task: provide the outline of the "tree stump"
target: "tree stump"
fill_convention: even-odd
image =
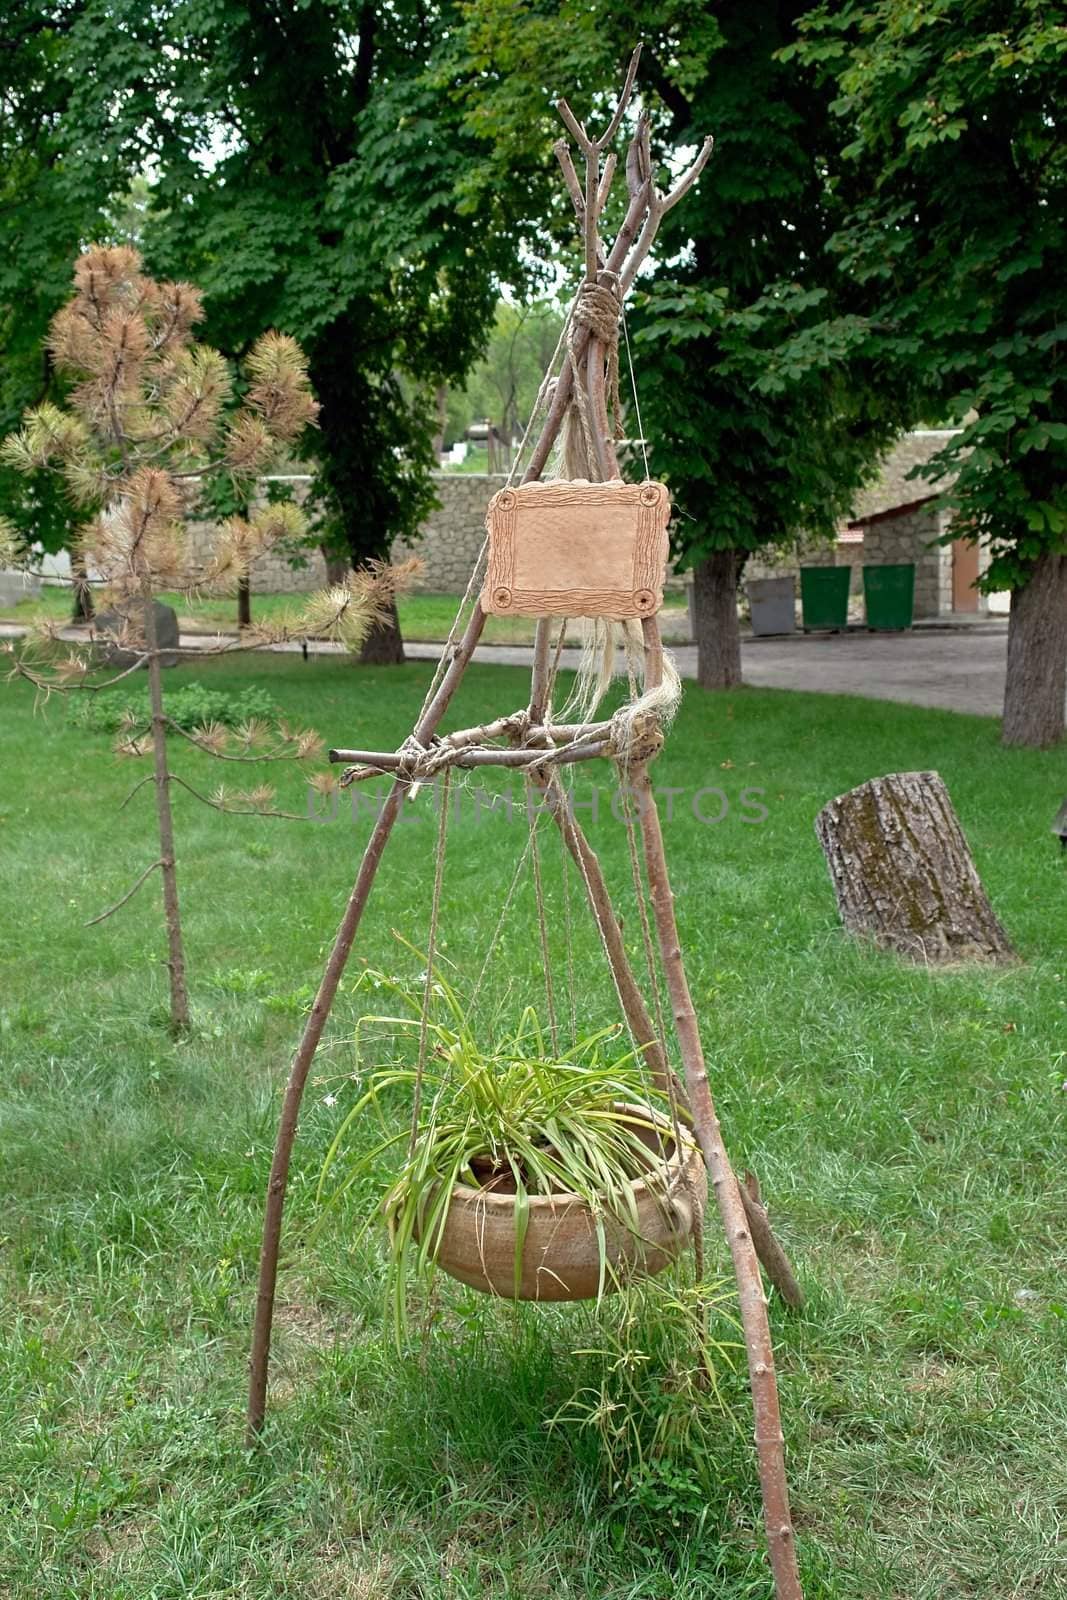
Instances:
[[[937,772],[912,772],[876,778],[831,801],[816,817],[815,829],[825,855],[843,923],[850,933],[929,965],[979,960],[1001,962],[1015,959],[1014,952],[984,890],[945,785]]]

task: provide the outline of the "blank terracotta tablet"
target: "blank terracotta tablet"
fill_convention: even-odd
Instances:
[[[659,483],[628,484],[618,480],[597,484],[579,480],[533,483],[499,491],[490,501],[486,521],[489,538],[489,560],[481,604],[487,614],[503,615],[626,618],[651,616],[662,606],[671,504],[666,487]]]

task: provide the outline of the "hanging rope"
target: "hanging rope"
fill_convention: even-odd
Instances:
[[[413,1092],[412,1117],[409,1144],[409,1158],[416,1148],[421,1114],[422,1090],[425,1071],[437,936],[449,815],[451,773],[446,768],[441,780],[441,797],[427,953],[426,970],[424,978],[415,1082]]]
[[[571,328],[581,290],[580,288],[568,308],[556,345],[546,369],[518,447],[509,468],[503,487],[511,487],[535,422],[544,408],[555,382],[554,369],[564,348],[570,349]],[[488,533],[478,552],[476,560],[424,698],[417,722],[421,721],[439,686],[461,630],[461,621],[468,606],[481,585],[488,549]]]
[[[646,761],[656,754],[663,741],[662,731],[657,722],[654,730],[658,737],[658,746],[647,754],[636,747],[640,741],[635,739],[625,754],[616,760],[615,765],[622,802],[632,880],[652,1001],[657,1040],[663,1062],[675,1148],[680,1161],[683,1149],[679,1104],[679,1085],[669,1061],[666,1024],[648,907],[649,889],[641,868],[637,846],[631,791],[628,781],[630,761]],[[682,1164],[683,1182],[692,1207],[695,1280],[700,1283],[704,1277],[703,1207],[686,1165]],[[636,703],[638,659],[636,641],[628,632],[626,636],[627,669],[631,703]],[[631,722],[626,731],[632,735],[635,731]]]
[[[566,348],[575,372],[571,413],[576,417],[582,442],[573,441],[592,474],[595,459],[588,397],[579,379],[578,329],[604,345],[607,398],[616,438],[622,436],[619,353],[621,323],[647,479],[650,471],[618,274],[610,274],[611,281],[581,285],[571,303],[504,483],[509,488],[516,478],[534,424],[552,394],[559,355]],[[442,807],[439,823],[427,968],[424,984],[412,1125],[412,1144],[416,1138],[426,1060],[452,767],[457,753],[446,746],[423,746],[412,734],[401,747],[399,774],[416,788],[442,773]],[[651,759],[663,745],[662,726],[676,704],[676,674],[668,674],[667,683],[641,697],[637,687],[635,641],[625,635],[630,682],[630,701],[611,721],[610,748],[623,769],[633,761]],[[529,836],[510,883],[472,995],[472,1007],[480,994],[527,861],[531,857],[548,1015],[554,1050],[559,1052],[559,1023],[552,971],[542,863],[537,834],[542,806],[530,812]],[[632,866],[660,1046],[666,1061],[666,1039],[647,910],[641,891],[632,816],[627,799],[626,824]],[[484,540],[423,703],[423,712],[433,699],[460,631],[461,622],[481,580],[489,542]],[[568,872],[564,871],[566,956],[572,1033],[577,1031],[577,1009]],[[593,640],[597,686],[601,695],[612,674],[615,642],[610,628]],[[551,707],[566,631],[566,621],[560,625],[548,679],[545,720],[551,722]],[[577,860],[610,969],[607,933],[594,902],[582,853],[577,850]],[[573,774],[565,790],[555,775],[549,778],[564,808],[563,848],[567,846]],[[530,772],[525,779],[528,807],[534,788]],[[672,1119],[677,1117],[672,1086]]]
[[[557,830],[561,852],[567,989],[571,1039],[577,1039],[578,1033],[571,902],[569,860],[566,843],[562,830]],[[574,775],[572,771],[568,776],[572,787]]]
[[[620,319],[625,345],[632,393],[644,466],[644,482],[649,483],[651,479],[646,437],[641,416],[637,384],[629,337],[625,308],[620,307]]]
[[[545,987],[546,1005],[554,1056],[558,1059],[560,1052],[559,1035],[556,1012],[550,955],[540,852],[536,837],[536,821],[531,833],[531,855]],[[532,796],[532,780],[526,778],[527,803]]]
[[[562,830],[573,849],[571,859],[576,860],[586,891],[587,897],[600,938],[602,948],[622,1015],[635,1050],[640,1048],[630,1026],[622,994],[611,958],[607,935],[573,824],[573,817],[567,793],[559,783],[558,774],[552,772],[545,789],[555,788],[563,810]]]
[[[531,825],[527,838],[526,844],[513,873],[498,919],[471,996],[470,1007],[472,1011],[477,1000],[489,968],[490,962],[499,942],[505,922],[524,868],[532,847],[537,824],[536,819]]]
[[[676,707],[680,685],[669,665],[661,683],[641,694],[637,676],[644,677],[645,654],[637,632],[623,628],[630,701],[611,718],[609,750],[614,757],[622,796],[627,844],[658,1048],[664,1066],[672,1135],[679,1162],[684,1149],[677,1079],[669,1064],[667,1033],[644,880],[637,849],[632,798],[626,779],[631,763],[651,760],[663,746],[663,726]],[[604,346],[608,401],[616,438],[622,436],[619,385],[619,336],[621,324],[647,482],[649,465],[628,331],[616,281],[613,285],[583,285],[571,305],[505,482],[513,483],[533,425],[550,392],[555,364],[565,343],[574,369],[572,452],[591,467],[595,460],[588,399],[579,377],[575,330],[584,328]],[[400,774],[416,787],[441,773],[441,799],[409,1147],[415,1150],[421,1117],[449,812],[453,752],[446,747],[425,747],[411,735],[401,748]],[[559,1057],[560,1039],[541,852],[537,836],[543,807],[532,805],[535,786],[533,770],[524,779],[529,825],[526,843],[512,877],[470,1001],[475,1005],[500,940],[528,856],[531,860],[547,1014],[553,1053]],[[573,772],[564,787],[552,772],[542,790],[553,790],[564,811],[561,832],[568,997],[572,1040],[578,1035],[568,856],[577,861],[624,1020],[639,1057],[648,1063],[629,1025],[611,958],[607,933],[574,830],[572,812]],[[489,539],[484,540],[425,699],[424,710],[434,695],[483,569]],[[587,671],[587,679],[597,679],[598,700],[614,671],[615,631],[609,627],[591,641],[590,655],[599,658]],[[697,1282],[703,1279],[702,1209],[683,1161],[683,1182],[693,1209],[693,1242]],[[546,725],[552,723],[552,703],[568,624],[560,623],[547,680],[544,717]]]
[[[681,1151],[674,1072],[669,1067],[668,1049],[661,994],[647,903],[647,890],[640,866],[636,840],[631,791],[628,782],[628,769],[631,761],[650,759],[646,755],[628,750],[617,757],[615,767],[621,797],[633,886],[637,906],[646,966],[653,1003],[656,1032],[666,1078],[676,1147]],[[627,667],[631,700],[637,699],[636,665],[633,652],[627,649]],[[660,747],[663,733],[658,729]]]
[[[546,709],[545,720],[547,724],[551,724],[553,697],[568,625],[568,618],[561,619],[551,666],[546,687]]]
[[[518,447],[511,462],[504,487],[512,487],[535,422],[547,404],[556,382],[555,366],[565,348],[574,372],[572,413],[577,413],[583,437],[584,455],[589,463],[595,461],[587,397],[579,380],[580,364],[576,352],[576,329],[582,327],[605,345],[608,399],[616,437],[622,437],[619,377],[619,340],[620,322],[626,347],[629,375],[644,458],[645,480],[649,479],[649,464],[619,275],[600,273],[613,280],[607,284],[596,283],[580,285],[567,310],[557,342],[548,363]],[[481,584],[488,548],[488,535],[482,543],[425,696],[418,721],[423,717],[439,686],[460,633],[463,616]],[[423,749],[412,739],[414,756]],[[591,465],[583,475],[591,475]]]
[[[478,998],[501,937],[517,888],[528,859],[532,857],[535,890],[546,991],[546,1000],[554,1051],[559,1052],[558,1022],[552,979],[541,865],[537,837],[543,807],[530,805],[533,788],[528,774],[525,778],[525,793],[529,826],[525,846],[512,875],[498,918],[472,993],[470,1005],[472,1010]],[[554,669],[549,678],[549,694],[554,680]]]

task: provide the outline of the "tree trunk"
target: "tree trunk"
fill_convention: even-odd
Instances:
[[[396,605],[393,601],[388,607],[385,621],[371,629],[361,649],[359,659],[360,665],[397,665],[406,662]]]
[[[1005,745],[1044,747],[1062,739],[1065,729],[1065,699],[1067,695],[1067,555],[1042,554],[1035,563],[1028,583],[1011,591],[1002,738]]]
[[[340,555],[321,544],[320,549],[325,564],[327,581],[331,587],[344,583],[352,569],[352,564],[348,555]]]
[[[153,744],[155,789],[164,907],[168,946],[168,962],[171,1003],[171,1027],[177,1033],[189,1028],[190,1019],[177,883],[173,826],[169,792],[169,774],[166,745],[166,723],[163,706],[161,661],[158,647],[154,602],[148,583],[144,587],[144,626],[148,665]]]
[[[435,397],[436,427],[433,440],[433,449],[438,466],[444,450],[445,433],[447,424],[448,398],[448,386],[443,383],[436,388]]]
[[[251,627],[251,593],[250,584],[248,578],[243,578],[238,581],[237,596],[237,624],[239,629]]]
[[[284,1206],[301,1102],[311,1064],[343,974],[383,853],[409,788],[407,782],[398,776],[381,806],[311,1009],[306,1018],[301,1040],[291,1064],[275,1145],[265,1207],[249,1377],[246,1444],[252,1446],[260,1432],[265,1416],[272,1324]],[[413,734],[425,746],[434,736],[480,639],[486,618],[476,602],[463,635],[430,702],[425,705]]]
[[[695,639],[698,651],[698,683],[703,688],[711,690],[731,689],[742,683],[740,632],[737,609],[737,589],[743,554],[734,548],[714,550],[694,568],[693,599],[693,616]]]
[[[72,557],[71,568],[73,582],[72,591],[72,605],[71,622],[76,623],[93,621],[95,612],[91,589],[84,561],[80,554],[75,553]]]
[[[842,920],[849,933],[931,965],[970,960],[1011,961],[1015,955],[986,895],[944,783],[936,772],[911,772],[874,779],[831,801],[817,816],[814,827],[826,857]]]

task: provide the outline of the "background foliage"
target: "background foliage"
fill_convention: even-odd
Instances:
[[[127,197],[134,174],[149,175],[152,205],[133,214],[150,271],[190,277],[203,289],[208,310],[205,336],[225,353],[238,357],[267,326],[298,333],[310,357],[313,384],[323,406],[318,445],[318,534],[356,560],[385,552],[394,536],[414,532],[432,499],[427,479],[437,384],[461,382],[484,342],[496,308],[498,278],[515,263],[506,225],[508,188],[479,186],[468,170],[472,146],[437,46],[457,20],[454,8],[436,6],[431,27],[421,5],[355,6],[316,0],[279,10],[229,0],[205,5],[176,0],[148,9],[130,0],[85,0],[64,12],[34,10],[8,61],[19,117],[9,136],[21,149],[34,118],[48,135],[7,216],[6,254],[19,262],[9,302],[15,304],[32,268],[20,229],[37,209],[49,213],[48,261],[56,260],[55,281],[45,274],[22,336],[31,352],[61,295],[60,266],[68,267],[77,239],[107,229],[106,204]],[[30,399],[24,370],[13,379],[12,412]]]
[[[785,65],[800,62],[835,94],[830,187],[853,196],[829,243],[834,258],[868,303],[888,363],[911,374],[929,406],[963,429],[933,463],[933,477],[956,476],[946,500],[994,553],[985,586],[1000,589],[1024,583],[1041,552],[1067,552],[1067,298],[1062,267],[1067,243],[1067,160],[1061,123],[1067,80],[1067,29],[1039,0],[935,0],[918,8],[881,0],[877,4],[819,6],[800,22],[801,42],[784,53]]]
[[[269,325],[293,332],[308,346],[320,400],[318,533],[355,555],[382,553],[390,538],[416,529],[427,508],[438,389],[451,391],[446,433],[460,432],[466,407],[454,398],[495,333],[467,403],[514,432],[548,349],[551,315],[536,301],[523,326],[541,330],[513,370],[500,342],[519,314],[498,303],[499,285],[555,287],[542,262],[573,248],[573,219],[549,155],[558,131],[552,97],[565,84],[580,115],[601,110],[635,37],[645,40],[641,90],[656,112],[659,154],[714,131],[718,151],[696,192],[670,219],[634,319],[646,412],[655,420],[655,469],[670,478],[684,513],[677,536],[683,561],[832,529],[892,433],[924,416],[970,421],[942,464],[960,473],[953,503],[996,548],[990,583],[1024,579],[1028,560],[1064,538],[1067,425],[1060,419],[1064,159],[1054,111],[1064,89],[1065,33],[1036,1],[810,6],[761,0],[710,7],[683,0],[625,11],[568,0],[494,0],[388,7],[310,0],[277,12],[239,0],[170,0],[148,9],[130,0],[12,0],[0,73],[5,204],[0,214],[0,422],[55,389],[39,338],[63,294],[70,260],[87,237],[134,236],[154,271],[191,277],[206,291],[209,341],[237,356]],[[57,510],[47,499],[31,508],[36,531],[52,546],[63,538]]]

